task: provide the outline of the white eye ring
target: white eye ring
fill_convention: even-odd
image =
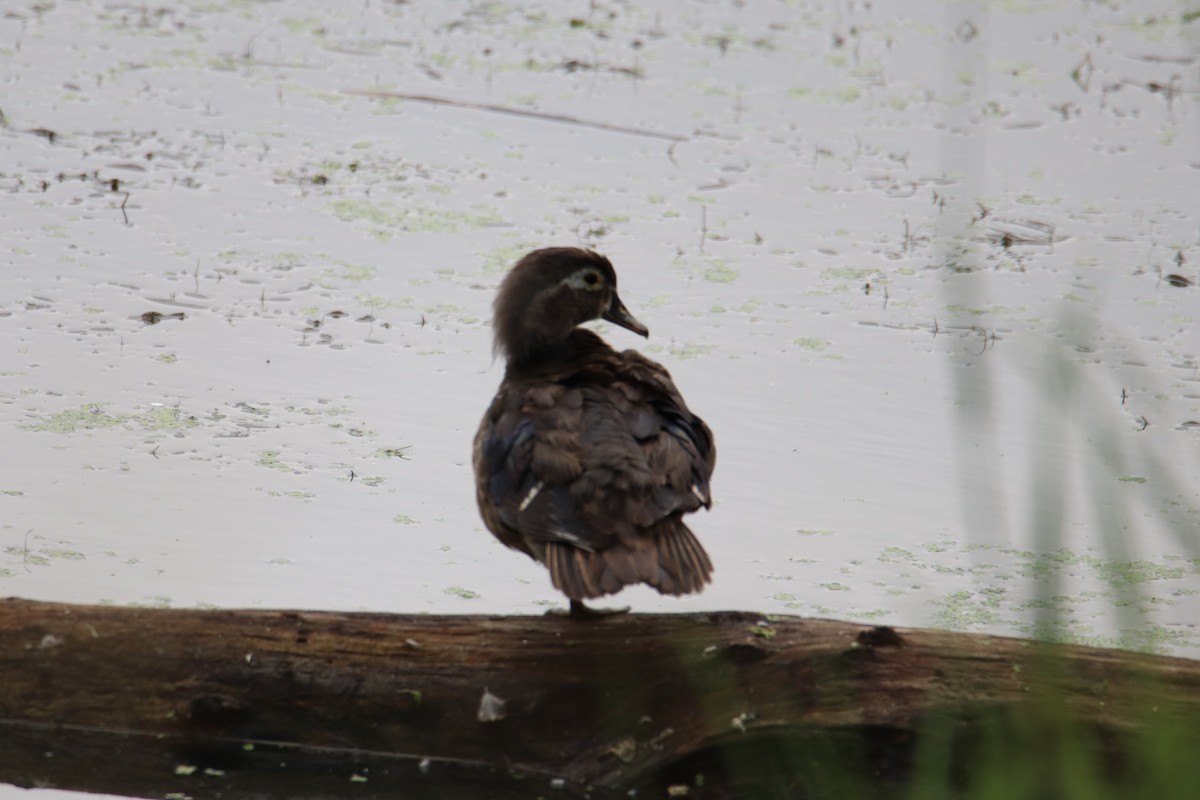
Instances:
[[[564,280],[563,283],[572,289],[590,291],[597,291],[603,288],[605,284],[604,276],[596,269],[587,268],[577,271]]]

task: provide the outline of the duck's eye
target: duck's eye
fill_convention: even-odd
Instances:
[[[605,278],[599,270],[590,268],[583,268],[573,272],[567,277],[563,279],[562,284],[576,291],[586,291],[591,292],[601,290],[605,285]]]

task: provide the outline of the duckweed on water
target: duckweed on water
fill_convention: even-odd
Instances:
[[[737,280],[741,276],[739,271],[723,264],[716,264],[704,270],[703,277],[710,282],[729,284]]]
[[[277,451],[261,451],[256,465],[292,474],[301,474],[301,470],[291,466],[279,460],[280,453]]]
[[[955,592],[935,601],[938,610],[934,615],[935,622],[940,626],[961,630],[977,626],[997,625],[1003,618],[994,610],[999,606],[994,598],[980,598],[973,592],[964,590]]]
[[[824,269],[821,274],[823,279],[835,279],[861,281],[878,276],[878,270],[869,268],[858,268],[847,266]]]
[[[536,243],[525,241],[518,242],[494,248],[485,253],[482,259],[482,270],[483,274],[498,275],[506,273],[516,261],[520,259],[524,254],[537,247]]]
[[[372,266],[343,263],[334,268],[330,267],[325,269],[323,279],[335,278],[353,282],[361,282],[374,279],[379,271]]]
[[[388,241],[398,232],[449,233],[460,233],[466,230],[478,230],[504,221],[497,214],[489,209],[476,208],[469,212],[452,212],[431,208],[426,205],[401,206],[389,201],[374,202],[360,199],[340,199],[330,203],[329,208],[339,220],[346,222],[361,222],[371,226],[370,234],[382,241]]]
[[[88,404],[75,408],[40,417],[37,421],[19,424],[20,428],[33,431],[59,433],[73,433],[80,430],[108,429],[130,424],[134,424],[148,431],[176,430],[196,427],[200,423],[194,418],[173,407],[155,407],[139,414],[115,414],[108,412],[103,404]]]
[[[151,431],[177,430],[185,428],[193,428],[199,426],[199,421],[194,417],[184,413],[176,407],[155,407],[142,414],[131,416],[131,420],[135,421],[145,429]]]
[[[114,415],[107,412],[101,404],[88,404],[76,409],[71,409],[41,417],[39,421],[17,425],[22,429],[45,432],[62,433],[70,433],[80,430],[88,430],[118,427],[132,418],[128,415]]]
[[[685,343],[685,344],[671,347],[669,351],[674,357],[685,360],[695,358],[709,354],[716,350],[717,345],[707,344]]]
[[[274,491],[268,492],[268,496],[279,497],[287,497],[299,499],[311,499],[318,496],[313,492],[293,490],[291,491],[282,492]]]
[[[82,560],[86,558],[84,554],[77,551],[61,549],[43,549],[42,551],[48,558],[57,558],[67,560]]]

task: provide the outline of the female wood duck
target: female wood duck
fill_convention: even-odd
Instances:
[[[589,250],[550,247],[529,253],[504,278],[494,304],[495,351],[507,359],[506,374],[473,442],[478,505],[487,528],[506,546],[522,551],[548,567],[552,584],[569,597],[572,617],[599,614],[581,601],[617,592],[625,586],[644,582],[665,595],[699,592],[711,579],[712,563],[681,517],[711,503],[709,484],[715,463],[715,448],[709,427],[689,410],[664,367],[632,350],[617,353],[595,333],[576,326],[599,317],[645,337],[649,330],[630,314],[617,294],[617,278],[609,259]]]

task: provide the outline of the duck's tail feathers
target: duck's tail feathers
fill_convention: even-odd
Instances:
[[[713,566],[705,550],[687,526],[679,518],[669,518],[658,523],[632,543],[618,543],[600,552],[589,552],[563,542],[546,543],[545,560],[550,572],[552,584],[571,599],[582,600],[614,593],[628,585],[646,583],[665,595],[682,595],[700,592],[711,579]]]

